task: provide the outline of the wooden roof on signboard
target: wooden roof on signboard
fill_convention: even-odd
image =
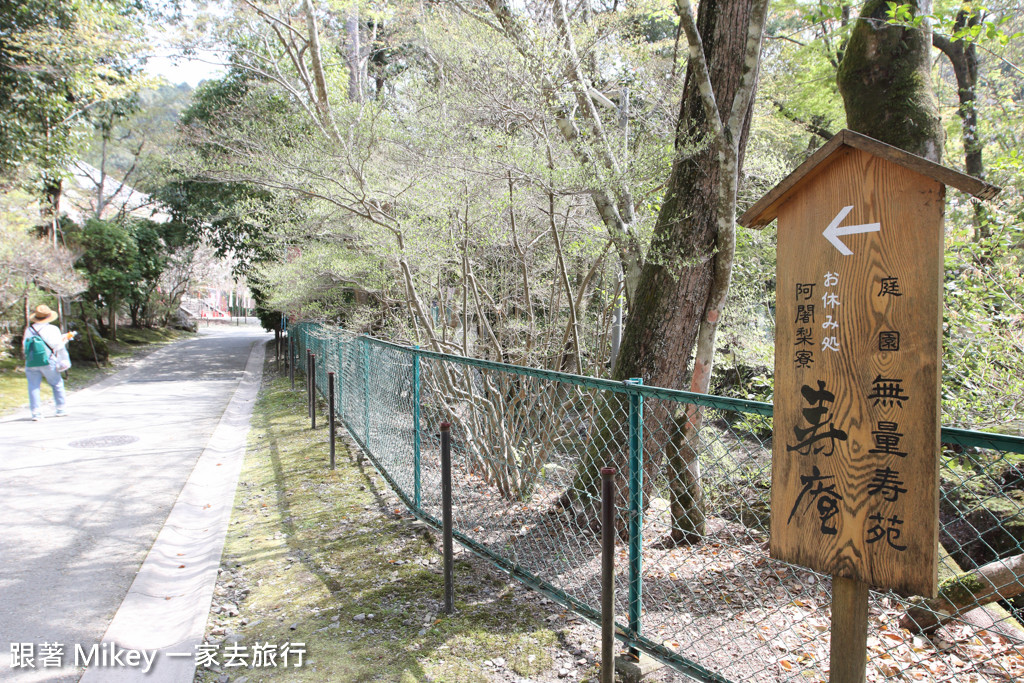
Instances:
[[[762,228],[776,218],[779,207],[801,188],[803,184],[826,166],[830,157],[841,147],[845,146],[859,149],[907,168],[946,185],[982,199],[990,199],[996,196],[1002,189],[972,176],[967,175],[845,128],[815,152],[780,183],[752,206],[737,220],[740,225],[750,228]]]

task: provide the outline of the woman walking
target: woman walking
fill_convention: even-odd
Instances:
[[[46,305],[39,305],[29,317],[29,325],[26,329],[23,338],[23,345],[26,364],[25,371],[28,384],[30,407],[33,422],[42,419],[41,404],[41,385],[44,378],[50,386],[53,393],[57,417],[66,416],[64,382],[61,373],[72,365],[66,348],[66,343],[76,335],[73,331],[63,335],[59,328],[51,323],[59,316]]]

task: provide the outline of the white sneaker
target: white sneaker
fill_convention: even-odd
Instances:
[[[42,418],[42,416],[40,415],[32,415],[31,418],[32,421],[40,421]]]
[[[65,417],[69,414],[65,411],[58,411],[55,413],[55,417]]]

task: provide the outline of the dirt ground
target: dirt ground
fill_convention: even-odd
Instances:
[[[456,612],[443,614],[443,577],[439,534],[412,517],[368,462],[356,463],[358,448],[339,434],[335,471],[328,468],[327,430],[322,419],[316,430],[310,430],[302,392],[292,392],[270,363],[256,412],[206,634],[211,662],[197,670],[195,682],[320,681],[444,682],[597,681],[599,676],[600,630],[456,544],[455,582]],[[658,683],[686,680],[678,672],[662,667],[644,679]],[[267,665],[268,643],[278,650],[274,666]],[[301,649],[302,666],[295,666]]]

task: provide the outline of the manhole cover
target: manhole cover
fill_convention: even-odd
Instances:
[[[98,448],[127,445],[138,441],[140,437],[127,435],[110,435],[106,436],[94,437],[80,440],[70,443],[69,446],[75,448]]]

